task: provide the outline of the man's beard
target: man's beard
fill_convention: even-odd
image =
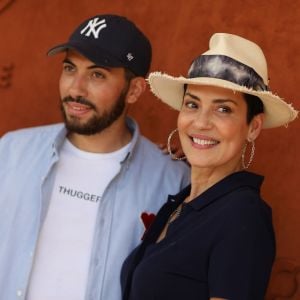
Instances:
[[[99,133],[114,123],[122,114],[125,108],[125,100],[127,91],[123,91],[114,105],[109,111],[104,111],[100,115],[95,105],[88,100],[82,97],[73,98],[70,96],[63,98],[61,102],[61,108],[62,114],[66,128],[71,133],[75,133],[83,135],[93,135]],[[90,107],[95,113],[85,124],[81,123],[79,118],[72,116],[67,117],[63,104],[63,103],[76,102]]]

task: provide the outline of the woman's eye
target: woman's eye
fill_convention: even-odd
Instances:
[[[217,109],[217,110],[222,113],[231,113],[232,111],[232,109],[230,107],[226,106],[222,106]]]
[[[186,107],[190,109],[198,108],[198,106],[195,102],[191,101],[185,101],[185,105],[184,103],[185,107]]]

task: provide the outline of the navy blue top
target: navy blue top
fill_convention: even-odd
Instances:
[[[267,286],[275,254],[275,242],[272,221],[271,209],[260,197],[260,187],[263,181],[263,177],[249,172],[241,171],[228,176],[185,205],[180,216],[169,225],[165,238],[156,244],[156,242],[169,217],[174,210],[190,194],[190,185],[175,196],[169,196],[168,200],[159,211],[153,223],[149,229],[141,245],[134,250],[124,263],[121,275],[121,280],[123,295],[123,300],[161,300],[172,299],[205,300],[211,297],[216,297],[234,300],[263,300]]]

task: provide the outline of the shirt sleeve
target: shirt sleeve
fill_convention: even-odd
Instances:
[[[275,244],[271,216],[254,209],[246,209],[237,217],[233,215],[228,217],[222,230],[222,237],[212,249],[209,261],[208,278],[210,297],[217,297],[232,300],[263,300],[266,290],[275,254]]]

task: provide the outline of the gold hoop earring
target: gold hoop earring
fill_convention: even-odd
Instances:
[[[243,169],[245,169],[249,168],[249,167],[253,160],[255,152],[255,144],[254,140],[252,141],[250,141],[245,144],[242,154],[242,165]],[[245,162],[245,155],[248,143],[251,143],[251,150],[249,160],[247,164]]]
[[[171,146],[171,140],[173,136],[178,130],[177,128],[171,132],[168,137],[167,142],[167,149],[171,157],[176,160],[185,160],[186,158],[186,156],[181,157],[177,157],[172,151]]]

